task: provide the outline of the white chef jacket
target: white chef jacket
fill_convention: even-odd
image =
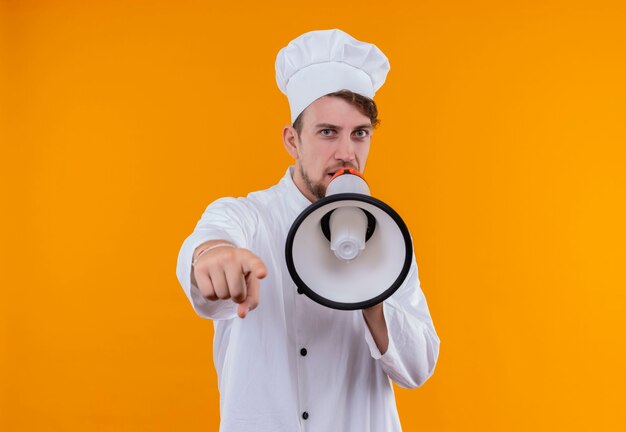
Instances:
[[[418,387],[433,374],[439,351],[439,339],[434,329],[425,298],[420,288],[416,263],[413,257],[409,274],[402,286],[382,304],[390,342],[387,351],[381,355],[360,310],[350,311],[334,310],[318,304],[303,295],[299,295],[287,269],[284,255],[286,236],[296,217],[311,203],[298,189],[292,179],[293,167],[290,167],[278,184],[266,190],[251,193],[245,198],[221,198],[209,205],[191,235],[184,241],[178,257],[177,276],[197,315],[214,321],[214,362],[218,376],[222,432],[392,432],[401,430],[391,380],[406,388]],[[262,259],[268,270],[268,276],[260,281],[259,305],[243,319],[237,317],[235,303],[231,300],[207,301],[191,281],[191,263],[194,250],[204,241],[222,239],[250,250]]]

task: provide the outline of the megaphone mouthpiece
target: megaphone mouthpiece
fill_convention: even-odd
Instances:
[[[361,174],[354,170],[348,169],[344,169],[335,173],[328,186],[325,195],[326,197],[341,193],[356,193],[370,196],[370,191],[367,183]]]

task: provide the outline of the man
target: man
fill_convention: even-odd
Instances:
[[[286,236],[296,217],[310,204],[323,196],[333,174],[342,166],[364,171],[374,128],[378,123],[376,106],[371,98],[384,81],[389,68],[387,58],[373,45],[361,42],[338,30],[307,32],[281,50],[276,61],[277,82],[289,100],[293,125],[283,129],[283,144],[295,161],[278,184],[266,190],[249,194],[246,198],[222,198],[209,205],[193,232],[184,242],[178,258],[177,276],[196,312],[201,316],[213,320],[215,328],[214,359],[221,398],[221,430],[225,432],[316,431],[390,432],[401,430],[391,382],[407,388],[419,387],[432,373],[438,357],[439,344],[419,282],[415,258],[404,284],[384,302],[362,311],[343,311],[326,308],[297,293],[286,266],[284,255]]]

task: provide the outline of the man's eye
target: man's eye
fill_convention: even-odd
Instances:
[[[319,132],[324,136],[331,136],[332,132],[332,130],[330,129],[324,129]]]
[[[365,130],[357,130],[355,133],[357,137],[362,138],[366,137],[368,134],[369,133]]]

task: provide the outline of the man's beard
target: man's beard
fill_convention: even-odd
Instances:
[[[318,199],[324,198],[325,196],[327,187],[321,182],[313,182],[310,178],[305,172],[302,166],[300,166],[300,173],[309,192],[313,195]]]
[[[327,186],[322,182],[314,182],[307,174],[304,170],[300,164],[300,173],[309,192],[318,199],[324,198],[326,194]],[[335,172],[342,168],[352,168],[359,171],[358,167],[357,167],[350,163],[346,163],[342,166],[338,167],[331,171]]]

